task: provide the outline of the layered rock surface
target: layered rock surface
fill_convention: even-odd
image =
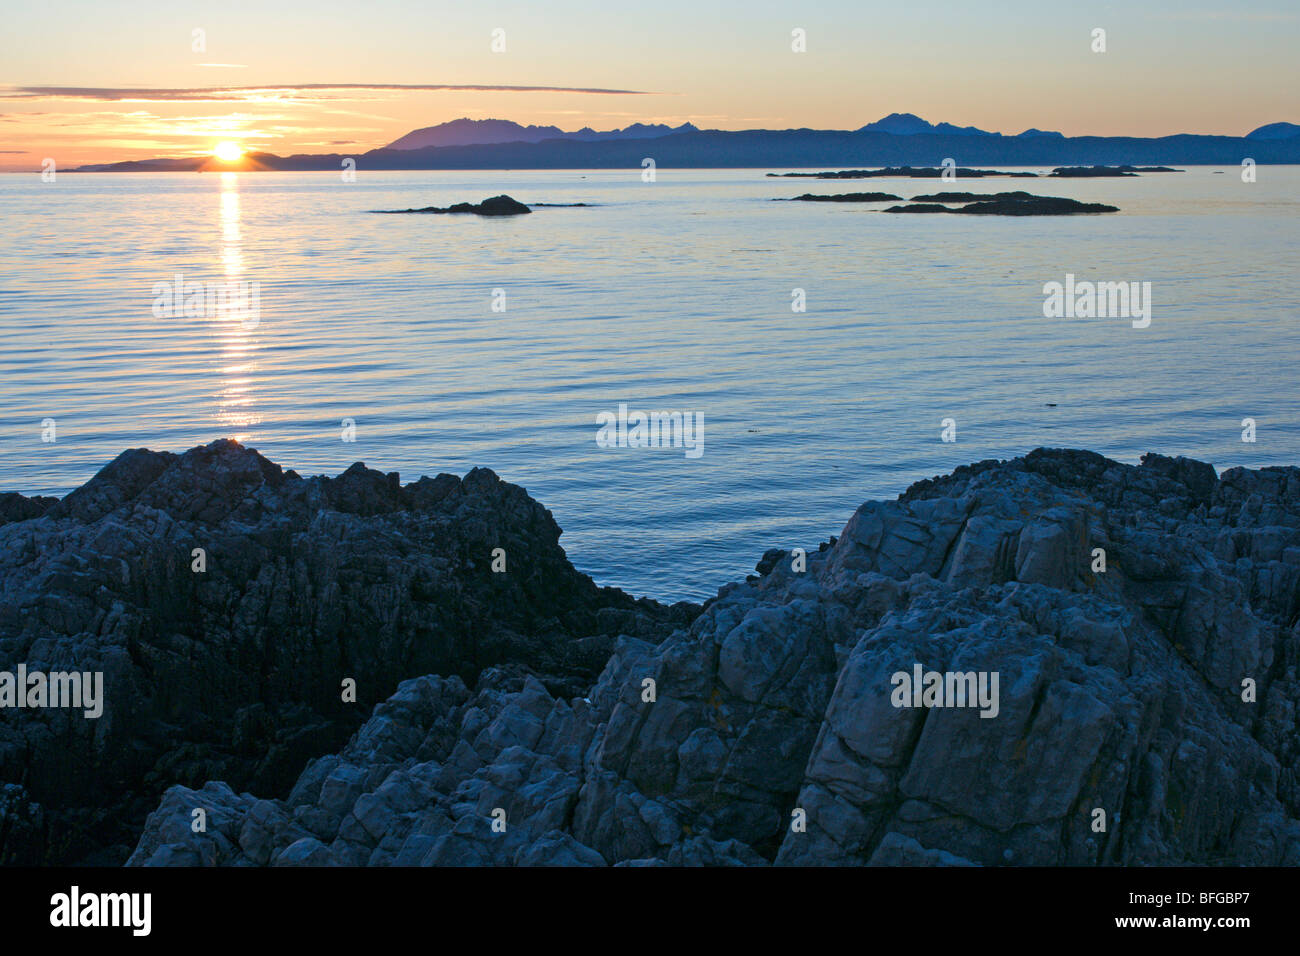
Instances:
[[[649,624],[620,636],[594,685],[576,694],[522,658],[478,673],[374,656],[410,676],[337,753],[311,759],[285,798],[223,782],[171,787],[149,818],[130,862],[141,865],[709,865],[1300,864],[1296,663],[1300,641],[1300,468],[1233,469],[1220,476],[1206,463],[1148,455],[1137,468],[1081,451],[1039,450],[1019,460],[978,463],[913,486],[895,502],[866,502],[833,541],[807,553],[769,550],[749,581],[724,586],[698,617],[668,633]],[[970,707],[896,707],[894,675],[923,669],[999,675],[996,717]],[[383,563],[393,540],[381,534],[362,558]],[[193,833],[194,810],[204,809],[207,831]],[[533,594],[543,616],[556,596]]]
[[[217,779],[270,796],[286,797],[307,760],[336,749],[403,680],[426,672],[475,683],[484,667],[526,672],[560,697],[581,694],[601,671],[621,633],[658,641],[699,612],[695,605],[670,608],[597,585],[572,567],[558,543],[560,531],[548,510],[486,469],[407,483],[357,464],[337,478],[301,478],[234,442],[222,441],[178,455],[127,450],[85,485],[61,500],[0,496],[0,670],[103,672],[105,712],[96,720],[70,709],[0,709],[0,861],[10,863],[123,862],[139,840],[140,828],[166,787]],[[355,702],[344,702],[344,680],[355,681]],[[491,570],[497,548],[506,571]]]

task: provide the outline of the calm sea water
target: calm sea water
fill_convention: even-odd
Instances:
[[[702,598],[749,570],[767,547],[812,547],[840,529],[856,505],[975,459],[1018,456],[1039,445],[1083,447],[1132,463],[1146,450],[1195,456],[1221,467],[1300,463],[1300,278],[1300,167],[1259,167],[1257,183],[1243,184],[1238,169],[1195,168],[1125,180],[961,180],[955,188],[978,192],[1018,189],[1119,205],[1119,215],[1039,219],[883,215],[863,206],[767,202],[801,193],[882,190],[908,197],[941,188],[928,180],[819,181],[764,179],[764,170],[660,171],[652,184],[635,171],[360,172],[356,184],[322,173],[119,175],[0,175],[0,490],[64,495],[129,446],[178,451],[231,436],[303,474],[336,474],[356,460],[407,479],[488,465],[552,509],[572,561],[600,581],[661,599]],[[1081,279],[1152,282],[1153,320],[1145,330],[1122,318],[1044,319],[1042,286],[1069,273]],[[595,417],[623,402],[631,409],[696,412],[704,416],[704,455],[691,460],[679,449],[599,449]],[[258,281],[261,313],[255,329],[231,316],[155,318],[153,286],[180,273],[189,281]],[[472,201],[504,192],[524,202],[597,203],[497,221],[466,216],[377,216],[367,210]],[[957,442],[940,442],[941,419],[956,419]],[[1241,441],[1244,417],[1259,423],[1256,443]],[[57,442],[42,442],[42,420],[56,420]],[[806,291],[806,312],[792,312],[793,289]],[[355,442],[342,441],[342,419],[355,420]],[[493,311],[493,289],[505,290],[505,311]]]

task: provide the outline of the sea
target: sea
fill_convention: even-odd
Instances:
[[[767,548],[817,548],[866,500],[895,498],[913,482],[980,459],[1020,457],[1038,446],[1084,448],[1133,464],[1147,451],[1196,457],[1220,468],[1300,464],[1300,167],[1208,167],[1120,178],[811,180],[766,177],[786,169],[666,169],[446,172],[230,173],[0,174],[0,491],[63,496],[128,448],[177,451],[229,437],[302,474],[337,474],[356,461],[410,479],[482,466],[525,488],[555,515],[569,559],[598,582],[664,601],[703,600],[750,572]],[[779,202],[804,193],[888,192],[906,198],[947,189],[981,193],[1017,190],[1119,206],[1120,213],[1047,218],[882,214],[887,204]],[[1069,283],[1137,283],[1147,315],[1047,314],[1048,288]],[[699,426],[698,452],[667,439],[654,448],[596,439],[623,405],[625,415],[677,412]],[[477,201],[500,194],[547,205],[522,216],[378,215],[378,211]],[[184,298],[195,283],[234,294]]]

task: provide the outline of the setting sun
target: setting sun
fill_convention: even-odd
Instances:
[[[220,143],[214,148],[213,153],[216,158],[224,162],[235,162],[242,158],[243,154],[243,148],[237,143],[228,141]]]

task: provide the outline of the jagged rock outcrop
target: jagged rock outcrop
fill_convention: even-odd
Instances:
[[[266,799],[220,783],[170,789],[148,821],[131,863],[243,865],[711,865],[1300,864],[1296,661],[1300,644],[1300,468],[1216,471],[1206,463],[1148,455],[1138,468],[1079,451],[1039,450],[1019,460],[979,463],[915,485],[894,502],[866,502],[840,536],[808,553],[772,549],[762,557],[755,578],[725,586],[694,621],[668,635],[623,635],[590,691],[570,696],[521,669],[491,668],[476,683],[434,672],[405,681],[338,754],[311,760],[286,799]],[[896,696],[896,678],[918,669],[998,677],[993,701],[934,701]],[[201,807],[208,831],[194,834],[189,822]]]
[[[523,491],[483,469],[400,484],[398,477],[355,465],[336,478],[304,478],[231,441],[220,441],[181,455],[129,450],[64,499],[0,498],[0,670],[103,672],[103,714],[95,720],[69,709],[0,709],[0,862],[123,862],[137,841],[144,819],[166,787],[218,779],[271,796],[285,797],[307,760],[338,747],[405,678],[433,672],[473,683],[486,666],[525,670],[558,696],[581,694],[603,667],[620,633],[658,640],[699,611],[692,604],[671,608],[596,585],[567,562],[552,515]],[[355,702],[344,701],[343,680],[355,680]]]

